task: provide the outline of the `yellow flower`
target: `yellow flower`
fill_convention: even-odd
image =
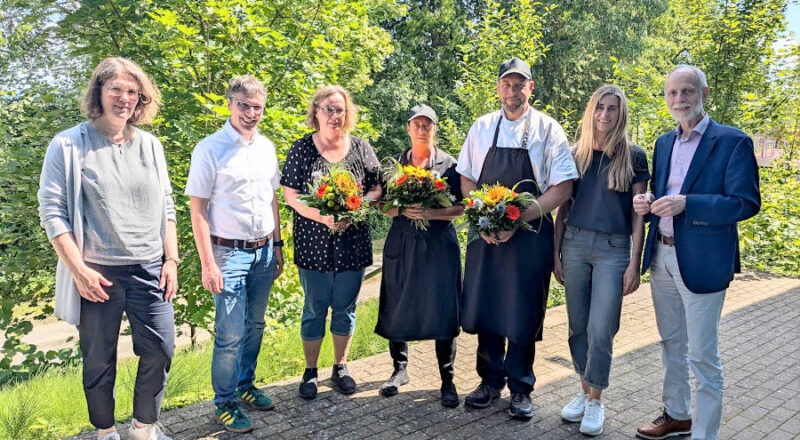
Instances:
[[[508,189],[502,186],[492,186],[486,194],[484,198],[484,202],[489,205],[494,205],[503,200],[508,191]]]
[[[403,174],[407,175],[410,177],[419,178],[423,179],[433,177],[430,171],[411,165],[405,165],[402,169]]]
[[[333,180],[335,185],[339,191],[348,196],[356,194],[358,189],[356,184],[354,180],[346,173],[339,173],[333,176]]]

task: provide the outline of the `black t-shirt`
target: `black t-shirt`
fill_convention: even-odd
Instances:
[[[632,231],[631,215],[632,211],[632,186],[629,191],[623,192],[608,190],[608,171],[611,159],[600,151],[593,151],[592,161],[590,167],[582,177],[573,185],[573,202],[566,223],[567,225],[606,233],[631,235]],[[632,145],[632,162],[634,173],[631,184],[646,181],[650,178],[646,153],[642,148]]]
[[[368,223],[349,226],[343,233],[331,234],[328,227],[323,224],[304,217],[295,212],[293,224],[294,244],[294,261],[297,266],[304,269],[326,272],[330,271],[339,272],[362,269],[372,264],[372,249]],[[320,177],[328,172],[329,163],[319,153],[310,134],[293,143],[287,155],[281,178],[281,184],[299,191],[303,194],[308,194],[316,176]],[[380,165],[372,148],[365,140],[351,136],[351,145],[347,155],[339,162],[361,182],[365,193],[380,183]]]

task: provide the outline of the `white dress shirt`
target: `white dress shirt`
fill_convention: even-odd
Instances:
[[[270,234],[275,228],[272,205],[275,189],[279,187],[280,177],[275,147],[271,141],[262,135],[256,133],[252,141],[246,141],[227,120],[222,129],[205,138],[198,143],[193,152],[185,193],[191,196],[209,199],[208,214],[211,235],[227,239],[252,240],[264,237]]]

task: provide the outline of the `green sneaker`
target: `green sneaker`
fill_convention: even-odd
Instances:
[[[264,411],[272,409],[274,406],[272,399],[259,389],[253,386],[243,391],[239,390],[236,393],[240,401],[249,405],[255,409]]]
[[[215,411],[216,420],[223,425],[225,429],[232,432],[241,433],[249,432],[253,430],[253,424],[249,417],[240,411],[238,404],[234,401],[229,401],[220,406]]]

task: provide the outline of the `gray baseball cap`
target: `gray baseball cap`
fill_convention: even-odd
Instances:
[[[501,64],[499,71],[498,79],[502,78],[507,75],[513,73],[517,73],[530,80],[532,76],[529,65],[524,61],[516,57],[514,57]]]
[[[410,111],[408,120],[409,122],[414,119],[418,117],[423,116],[429,118],[434,124],[438,124],[438,119],[435,111],[429,106],[425,104],[420,104],[413,107]]]

